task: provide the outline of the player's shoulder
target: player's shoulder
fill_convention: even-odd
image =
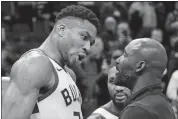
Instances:
[[[28,76],[32,78],[32,77],[36,79],[47,79],[44,77],[48,77],[54,75],[53,72],[53,67],[50,61],[47,57],[47,56],[44,55],[36,51],[32,51],[30,52],[29,52],[24,55],[17,61],[16,61],[11,70],[11,77],[19,77],[19,78],[24,77],[24,76],[28,77]],[[20,77],[18,76],[20,75]]]
[[[13,66],[13,67],[26,68],[30,69],[33,68],[35,70],[34,68],[41,67],[41,69],[46,68],[51,66],[50,60],[47,58],[48,57],[44,55],[39,52],[35,51],[30,51],[32,52],[29,52],[24,55],[18,60],[17,60]]]

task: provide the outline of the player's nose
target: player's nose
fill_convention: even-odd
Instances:
[[[119,92],[124,92],[124,87],[120,86],[116,86],[116,91]]]
[[[86,42],[84,46],[82,47],[83,51],[87,54],[89,54],[91,48],[90,43],[91,42]]]
[[[121,61],[122,56],[121,56],[117,58],[116,61],[117,64],[120,64],[120,59]]]

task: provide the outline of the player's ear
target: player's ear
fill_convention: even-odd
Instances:
[[[146,65],[145,61],[138,61],[140,62],[136,63],[136,72],[139,73],[143,71]]]
[[[67,27],[65,24],[58,24],[56,27],[57,32],[59,36],[63,37],[64,33],[64,32]]]

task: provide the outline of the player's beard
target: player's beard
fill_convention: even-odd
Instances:
[[[114,104],[115,105],[117,105],[115,106],[120,108],[124,106],[127,99],[122,101],[118,101],[114,95],[112,98],[112,100]],[[128,97],[127,96],[127,98],[128,98]]]
[[[74,65],[78,63],[78,57],[77,53],[72,53],[74,54],[70,54],[69,53],[68,58],[67,64],[70,66]]]
[[[129,66],[123,67],[120,66],[119,68],[119,72],[116,73],[116,78],[117,80],[116,81],[117,85],[126,87],[130,89],[131,90],[134,88],[135,84],[137,81],[137,75],[133,69],[133,68]]]
[[[67,64],[71,66],[74,65],[79,65],[82,61],[83,60],[79,60],[79,57],[77,49],[70,49],[72,50],[68,51],[67,56],[68,57],[67,60],[68,58]]]

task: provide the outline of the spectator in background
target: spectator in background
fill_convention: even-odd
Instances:
[[[173,26],[174,28],[176,24],[174,23],[177,22],[178,22],[178,2],[175,2],[175,7],[173,11],[169,13],[166,19],[165,27],[168,32],[171,32],[173,28]]]
[[[109,62],[105,59],[103,59],[102,66],[101,65],[101,70],[100,74],[97,79],[97,82],[96,82],[99,87],[99,92],[98,97],[97,101],[98,99],[98,106],[104,105],[106,103],[110,100],[110,98],[107,85],[108,73],[109,68],[115,66],[116,62],[116,59],[120,57],[123,53],[124,52],[120,49],[117,49],[113,51],[110,58],[110,62]]]
[[[1,38],[1,44],[2,42],[1,47],[2,48],[1,55],[1,62],[2,60],[1,65],[2,65],[1,72],[2,74],[0,75],[5,76],[6,76],[7,72],[6,70],[7,64],[7,60],[6,62],[7,58],[8,52],[6,48],[6,35],[5,28],[1,28],[1,35],[2,33]]]
[[[6,41],[6,31],[4,27],[2,27],[1,30],[1,41],[4,42]]]
[[[151,33],[151,38],[161,43],[163,42],[163,33],[161,29],[156,28],[152,30]]]
[[[136,37],[142,26],[142,17],[141,10],[142,12],[141,2],[134,2],[130,5],[128,13],[129,23],[130,27],[132,31],[132,38],[136,38]]]
[[[111,61],[110,67],[111,65],[111,67],[116,65],[116,59],[120,57],[121,55],[122,57],[123,51],[124,50],[118,49],[112,52]]]
[[[168,55],[169,53],[169,49],[170,51],[169,46],[169,45],[165,43],[163,45],[164,39],[163,30],[159,28],[156,28],[152,29],[152,30],[150,34],[150,38],[151,38],[158,41],[159,42],[164,46],[167,52]]]
[[[18,1],[17,3],[16,1],[17,8],[19,15],[19,19],[21,23],[29,24],[28,25],[31,31],[33,31],[32,17],[35,15],[34,11],[33,4],[35,4],[35,2],[29,1],[30,2],[24,1]]]
[[[113,2],[103,2],[100,6],[100,14],[101,24],[104,25],[105,20],[108,16],[112,16],[114,11],[116,10],[115,6],[114,6]]]
[[[127,3],[129,2],[122,1],[118,1],[120,2],[115,2],[115,5],[117,9],[115,10],[113,14],[115,15],[113,16],[117,16],[115,17],[119,19],[117,19],[118,23],[120,21],[128,21],[128,7]],[[116,14],[117,12],[117,10],[119,14],[118,15]]]
[[[164,25],[162,24],[165,24],[166,10],[166,8],[163,2],[161,1],[160,1],[156,3],[155,6],[156,13],[157,19],[157,28],[164,29]]]
[[[142,34],[142,32],[148,31],[149,29],[156,28],[157,24],[157,18],[154,6],[150,3],[152,2],[133,2],[130,7],[129,10],[129,16],[130,18],[133,14],[137,14],[138,18],[141,18],[141,27],[140,34],[139,32],[138,37],[143,37],[139,35]],[[139,28],[140,24],[138,24],[138,26]],[[134,24],[134,23],[135,22],[131,23]],[[133,26],[136,27],[137,27],[137,26]]]
[[[115,43],[117,37],[116,34],[116,29],[117,23],[114,17],[109,16],[109,17],[106,18],[104,24],[104,28],[105,28],[103,32],[101,33],[101,37],[104,43],[104,50],[106,57],[109,57],[109,54],[108,54],[110,50],[111,48],[112,50],[112,48]]]
[[[104,30],[109,33],[111,33],[111,35],[113,35],[114,37],[117,23],[115,18],[111,16],[110,16],[106,18],[104,24],[105,29]]]
[[[170,43],[172,51],[171,52],[169,57],[168,68],[168,78],[169,80],[171,76],[173,72],[174,72],[178,65],[178,31],[176,31],[176,33],[171,36],[170,39]]]
[[[142,4],[143,10],[143,28],[156,28],[157,24],[157,18],[155,9],[151,2],[143,2],[143,6]]]
[[[116,43],[117,41],[116,45],[117,43],[117,48],[122,49],[124,49],[127,44],[132,40],[130,30],[130,28],[127,22],[122,22],[124,21],[120,22],[117,26],[117,39]]]
[[[97,107],[97,101],[98,85],[96,84],[96,80],[101,70],[102,56],[103,49],[104,47],[102,39],[100,37],[96,37],[95,43],[91,48],[91,52],[87,58],[82,62],[81,66],[85,74],[86,79],[82,82],[87,85],[87,88],[84,93],[85,97],[83,99],[83,113],[84,117],[88,117]]]

